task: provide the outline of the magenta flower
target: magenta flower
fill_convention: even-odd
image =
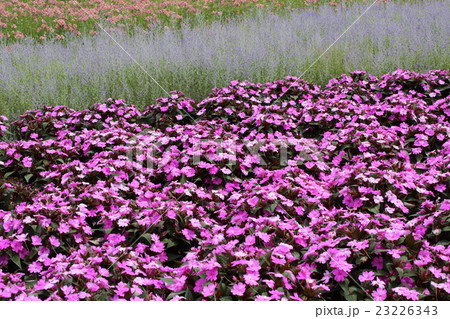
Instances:
[[[188,177],[192,177],[195,176],[195,169],[191,168],[193,167],[186,166],[181,169],[181,173],[182,173]]]
[[[374,278],[374,272],[372,271],[366,271],[362,273],[358,278],[361,282],[370,281],[374,280],[375,276]]]
[[[193,291],[194,289],[194,292],[200,292],[203,290],[203,286],[207,281],[205,278],[201,278],[196,281]]]
[[[60,223],[59,228],[60,229],[58,229],[61,234],[68,233],[70,229],[69,225],[66,223]]]
[[[378,270],[383,269],[383,258],[381,257],[375,257],[372,262],[372,265],[378,269]]]
[[[216,284],[215,283],[211,283],[203,287],[202,294],[204,297],[208,297],[214,295],[215,290],[216,286]]]
[[[186,228],[182,230],[182,234],[187,238],[185,239],[191,240],[196,238],[196,236],[195,232],[189,229],[186,229]]]
[[[32,273],[39,273],[41,272],[43,268],[41,263],[37,262],[33,262],[28,266],[28,270]]]
[[[380,286],[377,290],[372,293],[372,298],[373,296],[374,301],[384,301],[386,298],[387,294],[385,289],[381,287]]]
[[[121,227],[125,227],[129,225],[130,220],[125,218],[121,219],[119,219],[118,222],[118,226]]]
[[[40,237],[36,236],[33,236],[31,237],[32,241],[32,245],[37,246],[43,245],[42,244],[42,242]]]
[[[119,282],[117,285],[115,290],[113,291],[120,297],[124,297],[125,293],[129,291],[130,289],[126,286],[128,285],[122,282]]]
[[[232,294],[238,296],[243,296],[243,293],[244,295],[246,289],[246,285],[243,283],[238,283],[234,285],[231,291]]]
[[[101,288],[96,284],[91,282],[87,282],[86,285],[86,286],[91,292],[95,292]]]
[[[232,171],[229,169],[225,167],[221,169],[222,172],[227,175],[231,174]]]
[[[333,269],[332,274],[333,272],[334,278],[337,282],[339,282],[344,281],[347,276],[348,276],[347,272],[344,271],[338,268],[339,269]]]
[[[259,274],[255,272],[251,272],[244,275],[244,277],[245,283],[250,286],[258,286]]]
[[[396,287],[392,289],[393,291],[398,293],[400,295],[404,296],[409,300],[418,301],[419,299],[419,294],[417,291],[403,287]]]
[[[25,167],[30,168],[32,165],[32,161],[31,157],[24,157],[22,160],[22,162],[24,166]]]
[[[256,205],[259,201],[258,197],[254,196],[253,197],[247,200],[247,204],[248,203],[250,207],[255,207]]]

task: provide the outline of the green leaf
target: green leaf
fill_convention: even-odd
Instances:
[[[231,296],[224,296],[220,298],[220,301],[232,301],[233,300]]]
[[[95,297],[95,300],[100,301],[109,301],[109,299],[108,294],[110,294],[106,291],[99,294],[98,293]]]
[[[18,269],[22,269],[21,265],[21,261],[19,256],[15,253],[14,252],[10,252],[7,254],[11,257],[10,258],[14,263],[15,264],[20,268]]]
[[[39,281],[37,280],[32,280],[30,281],[26,281],[25,284],[27,288],[31,288]]]
[[[194,297],[192,291],[188,288],[187,290],[186,288],[185,295],[184,297],[186,298],[186,300],[191,301],[195,300],[194,299]]]
[[[14,171],[10,171],[12,172],[8,172],[4,174],[4,179],[6,179],[10,176],[16,172]]]
[[[270,212],[274,212],[278,205],[278,203],[274,202],[276,203],[274,203],[267,205],[266,206],[264,209],[269,211]]]
[[[387,275],[387,272],[386,271],[381,269],[382,270],[377,270],[373,273],[377,276],[383,276]]]
[[[293,282],[295,282],[295,279],[293,278],[291,273],[286,272],[285,271],[282,275],[287,278],[291,280]]]
[[[172,285],[174,283],[174,279],[172,278],[162,278],[161,280],[167,284]]]
[[[165,239],[161,242],[165,243],[167,249],[168,248],[178,245],[171,239],[165,238],[167,239]]]
[[[415,241],[414,237],[410,234],[409,234],[405,237],[404,242],[407,246],[408,247],[410,248],[414,246],[415,242]]]
[[[33,177],[33,174],[28,174],[24,176],[25,179],[27,183],[28,183],[31,177]]]
[[[178,295],[180,295],[184,293],[184,290],[177,292],[172,292],[168,295],[167,300],[171,300],[173,298]]]
[[[168,260],[166,261],[169,262],[175,260],[182,256],[182,255],[171,253],[167,253]]]
[[[153,244],[153,240],[151,239],[151,235],[147,233],[144,234],[140,236],[145,239],[149,244]]]
[[[378,214],[380,209],[380,204],[377,204],[376,206],[370,209],[368,209],[368,211],[374,213],[374,214]]]
[[[348,301],[357,301],[357,295],[354,293],[350,293],[345,295],[345,299]]]

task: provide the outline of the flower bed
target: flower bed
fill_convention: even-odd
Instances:
[[[31,1],[15,0],[13,1],[1,1],[0,6],[1,15],[0,22],[0,39],[5,38],[9,40],[28,38],[43,40],[50,38],[63,39],[68,35],[80,35],[84,33],[96,34],[99,30],[98,25],[114,27],[121,29],[150,29],[158,25],[173,26],[178,26],[182,23],[188,22],[199,15],[206,21],[224,20],[237,15],[245,13],[253,9],[270,9],[274,10],[315,7],[327,4],[331,6],[337,6],[359,1],[364,3],[368,0],[343,0],[309,0],[294,2],[290,1],[254,0],[223,0],[219,1],[203,0],[168,0],[159,1],[149,0],[105,0],[90,1],[86,0],[49,0]]]
[[[360,70],[333,80],[324,88],[292,77],[266,84],[232,81],[228,87],[215,90],[199,104],[177,91],[141,112],[123,100],[109,100],[83,111],[75,111],[61,105],[29,111],[18,121],[11,123],[0,117],[0,131],[9,130],[18,140],[0,142],[0,298],[7,300],[377,300],[450,300],[450,198],[448,189],[450,177],[450,124],[449,71],[431,71],[423,75],[398,69],[377,79]]]

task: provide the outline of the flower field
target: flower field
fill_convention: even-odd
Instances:
[[[0,299],[5,300],[450,300],[450,99],[449,95],[450,73],[447,69],[418,73],[400,69],[377,78],[359,70],[333,79],[324,87],[292,77],[262,84],[234,80],[226,87],[214,89],[208,97],[197,103],[176,90],[142,111],[122,100],[110,99],[81,111],[62,106],[49,106],[25,112],[16,122],[0,116],[0,251]]]
[[[375,4],[358,22],[343,35],[344,31],[367,9],[369,4],[357,3],[346,8],[327,6],[322,6],[314,10],[299,10],[281,15],[259,11],[252,16],[239,15],[227,22],[214,21],[205,26],[199,22],[197,27],[183,26],[176,30],[154,30],[146,34],[138,33],[131,35],[116,31],[105,32],[98,28],[99,34],[67,38],[63,41],[50,40],[40,43],[24,40],[16,40],[14,44],[0,43],[0,113],[14,119],[28,110],[45,105],[64,105],[77,110],[82,110],[93,104],[111,97],[124,99],[141,109],[152,104],[160,97],[168,97],[171,90],[181,91],[196,101],[202,101],[214,88],[227,86],[234,79],[245,80],[255,83],[266,83],[294,75],[323,86],[332,78],[357,70],[363,70],[378,77],[400,68],[420,73],[430,70],[448,70],[450,58],[449,40],[450,2],[441,0],[410,1],[391,2]],[[337,37],[341,37],[331,48],[327,49]]]
[[[194,1],[178,0],[63,0],[7,0],[0,3],[0,38],[5,38],[8,42],[26,38],[42,41],[48,39],[64,39],[68,35],[97,34],[96,25],[100,24],[109,29],[113,28],[130,31],[152,28],[156,26],[178,27],[184,23],[191,23],[193,19],[201,16],[202,21],[217,21],[226,20],[236,15],[241,15],[255,9],[268,9],[274,11],[287,11],[299,8],[309,8],[324,4],[329,4],[333,6],[344,5],[356,2],[366,2],[366,0],[276,0],[198,0]]]

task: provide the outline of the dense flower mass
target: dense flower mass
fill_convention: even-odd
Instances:
[[[293,77],[265,84],[232,81],[229,86],[214,91],[199,104],[176,91],[141,112],[123,100],[110,100],[81,111],[58,106],[29,111],[14,123],[0,117],[0,131],[8,130],[15,140],[0,140],[0,299],[7,300],[450,300],[450,122],[449,71],[431,71],[422,75],[400,69],[379,78],[357,71],[333,80],[324,88]]]
[[[14,39],[37,38],[44,41],[48,37],[54,37],[58,39],[64,39],[67,34],[74,35],[80,35],[84,32],[97,33],[94,23],[101,23],[122,29],[129,28],[151,28],[158,24],[173,25],[192,18],[201,14],[205,19],[212,19],[228,18],[232,15],[241,13],[256,8],[276,9],[285,8],[289,9],[315,6],[325,4],[335,6],[353,2],[358,0],[306,0],[293,2],[284,0],[194,0],[162,0],[158,1],[150,0],[98,0],[94,1],[86,0],[2,0],[0,4],[0,38]]]

